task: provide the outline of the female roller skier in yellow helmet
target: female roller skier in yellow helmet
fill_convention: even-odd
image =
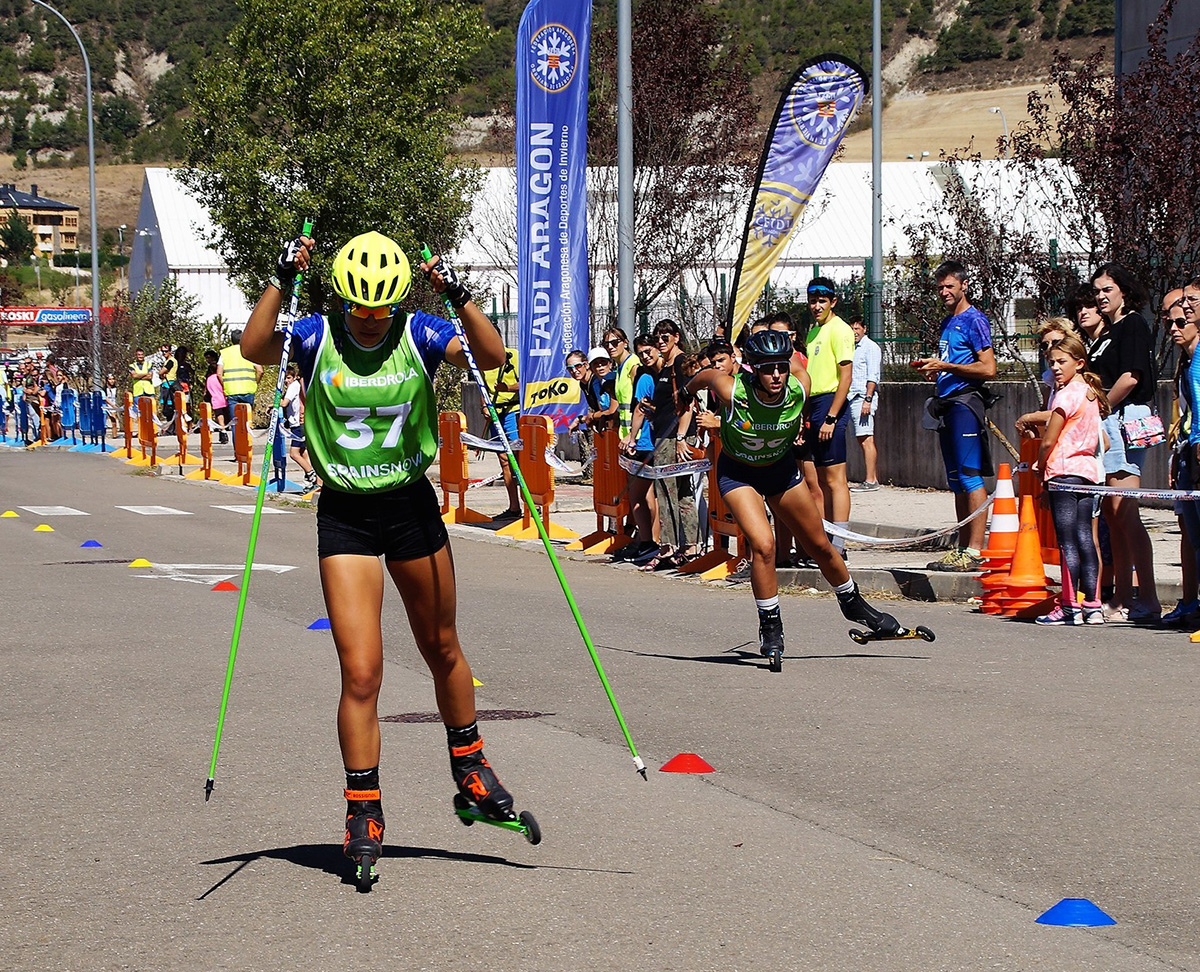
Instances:
[[[306,389],[305,430],[311,460],[324,485],[318,501],[317,524],[320,577],[341,670],[341,695],[336,718],[346,775],[347,810],[344,851],[356,864],[360,887],[370,885],[381,850],[384,827],[379,778],[380,736],[377,707],[383,672],[381,608],[385,585],[380,556],[403,601],[416,643],[433,677],[438,709],[447,731],[452,774],[461,796],[489,820],[515,820],[513,800],[485,760],[477,727],[472,673],[460,645],[456,625],[456,593],[453,563],[435,492],[425,475],[438,446],[433,374],[443,360],[466,370],[468,361],[451,322],[418,310],[406,315],[399,307],[411,287],[411,264],[397,243],[375,231],[346,242],[334,260],[332,276],[340,313],[311,315],[295,322],[291,349]],[[277,274],[261,296],[242,334],[243,355],[263,364],[279,361],[284,339],[274,326],[296,273],[309,265],[314,240],[300,237],[283,247]],[[419,267],[456,310],[480,369],[499,367],[505,357],[502,338],[447,261],[435,256]]]

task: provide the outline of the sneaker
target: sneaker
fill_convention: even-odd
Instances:
[[[1098,602],[1084,602],[1082,605],[1083,623],[1089,625],[1105,624],[1105,620],[1102,603]]]
[[[1128,609],[1127,618],[1130,623],[1148,625],[1158,625],[1161,621],[1161,608],[1151,607],[1136,602],[1133,606]]]
[[[976,572],[982,570],[982,559],[969,554],[965,548],[955,548],[940,559],[927,564],[925,568],[932,571],[947,572]]]
[[[1200,600],[1194,599],[1185,601],[1181,599],[1173,610],[1162,616],[1161,620],[1164,625],[1181,625],[1191,616],[1200,611]]]
[[[1065,610],[1059,605],[1046,615],[1039,616],[1035,619],[1035,623],[1041,625],[1056,625],[1075,626],[1083,624],[1084,620],[1080,613],[1074,609]]]
[[[877,481],[864,481],[864,482],[856,484],[850,487],[850,492],[859,492],[874,491],[880,489],[880,483]]]
[[[957,570],[957,566],[960,562],[964,552],[962,548],[952,548],[945,553],[942,557],[935,561],[927,563],[926,570],[937,571]]]

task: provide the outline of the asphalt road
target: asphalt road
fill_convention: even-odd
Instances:
[[[256,563],[295,569],[254,571],[213,801],[202,800],[237,595],[209,589],[224,576],[239,584],[251,517],[219,506],[252,504],[252,492],[146,476],[98,455],[0,454],[0,508],[21,514],[0,520],[4,761],[0,761],[1,817],[11,851],[0,862],[0,968],[19,970],[497,969],[544,970],[1056,970],[1084,972],[1198,968],[1200,790],[1194,744],[1197,649],[1177,634],[1120,626],[1059,630],[985,618],[960,605],[889,602],[903,622],[934,627],[938,641],[854,646],[831,597],[785,598],[789,650],[782,674],[769,674],[751,649],[756,625],[750,594],[573,560],[563,564],[635,739],[651,770],[646,783],[636,773],[543,552],[455,537],[462,636],[478,680],[479,707],[541,713],[535,718],[484,723],[489,755],[522,808],[536,812],[545,836],[539,847],[492,827],[463,828],[449,810],[452,788],[439,724],[386,722],[382,777],[389,843],[375,890],[358,895],[340,853],[343,782],[333,726],[337,673],[328,632],[306,630],[324,611],[316,572],[312,511],[287,505],[263,520]],[[399,716],[433,711],[431,690],[394,595],[385,607],[387,658],[381,712]],[[1033,920],[1062,897],[1088,897],[1118,921],[1105,929],[1047,927]],[[700,753],[715,769],[706,776],[663,774],[657,767],[679,752]],[[120,506],[166,506],[192,515],[143,516]],[[69,506],[89,516],[49,515],[24,508]]]

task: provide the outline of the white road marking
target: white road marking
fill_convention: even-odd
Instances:
[[[153,516],[168,515],[194,515],[190,512],[176,509],[164,506],[117,506],[116,508],[124,510],[141,515]]]
[[[66,506],[21,506],[20,508],[39,516],[88,516],[88,513]]]
[[[244,564],[164,564],[156,563],[152,565],[157,569],[176,571],[230,571],[238,573],[244,571]],[[274,573],[280,574],[297,569],[291,565],[283,565],[254,563],[252,569],[258,571],[264,570]]]
[[[144,573],[133,576],[148,579],[159,579],[186,582],[211,586],[222,581],[233,580],[240,580],[243,575],[244,565],[238,564],[161,564],[155,563],[153,567],[155,573]],[[252,565],[252,570],[281,574],[297,569],[292,565],[260,564]]]
[[[255,510],[255,505],[213,505],[213,508],[243,514],[253,514]],[[262,514],[290,514],[294,512],[290,510],[284,510],[264,505],[262,509]]]

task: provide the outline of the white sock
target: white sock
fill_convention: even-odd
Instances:
[[[841,585],[834,586],[834,590],[836,594],[850,594],[854,589],[855,585],[852,576],[848,581]]]
[[[760,612],[766,612],[779,607],[779,599],[777,595],[770,598],[764,599],[755,599],[756,606]]]

